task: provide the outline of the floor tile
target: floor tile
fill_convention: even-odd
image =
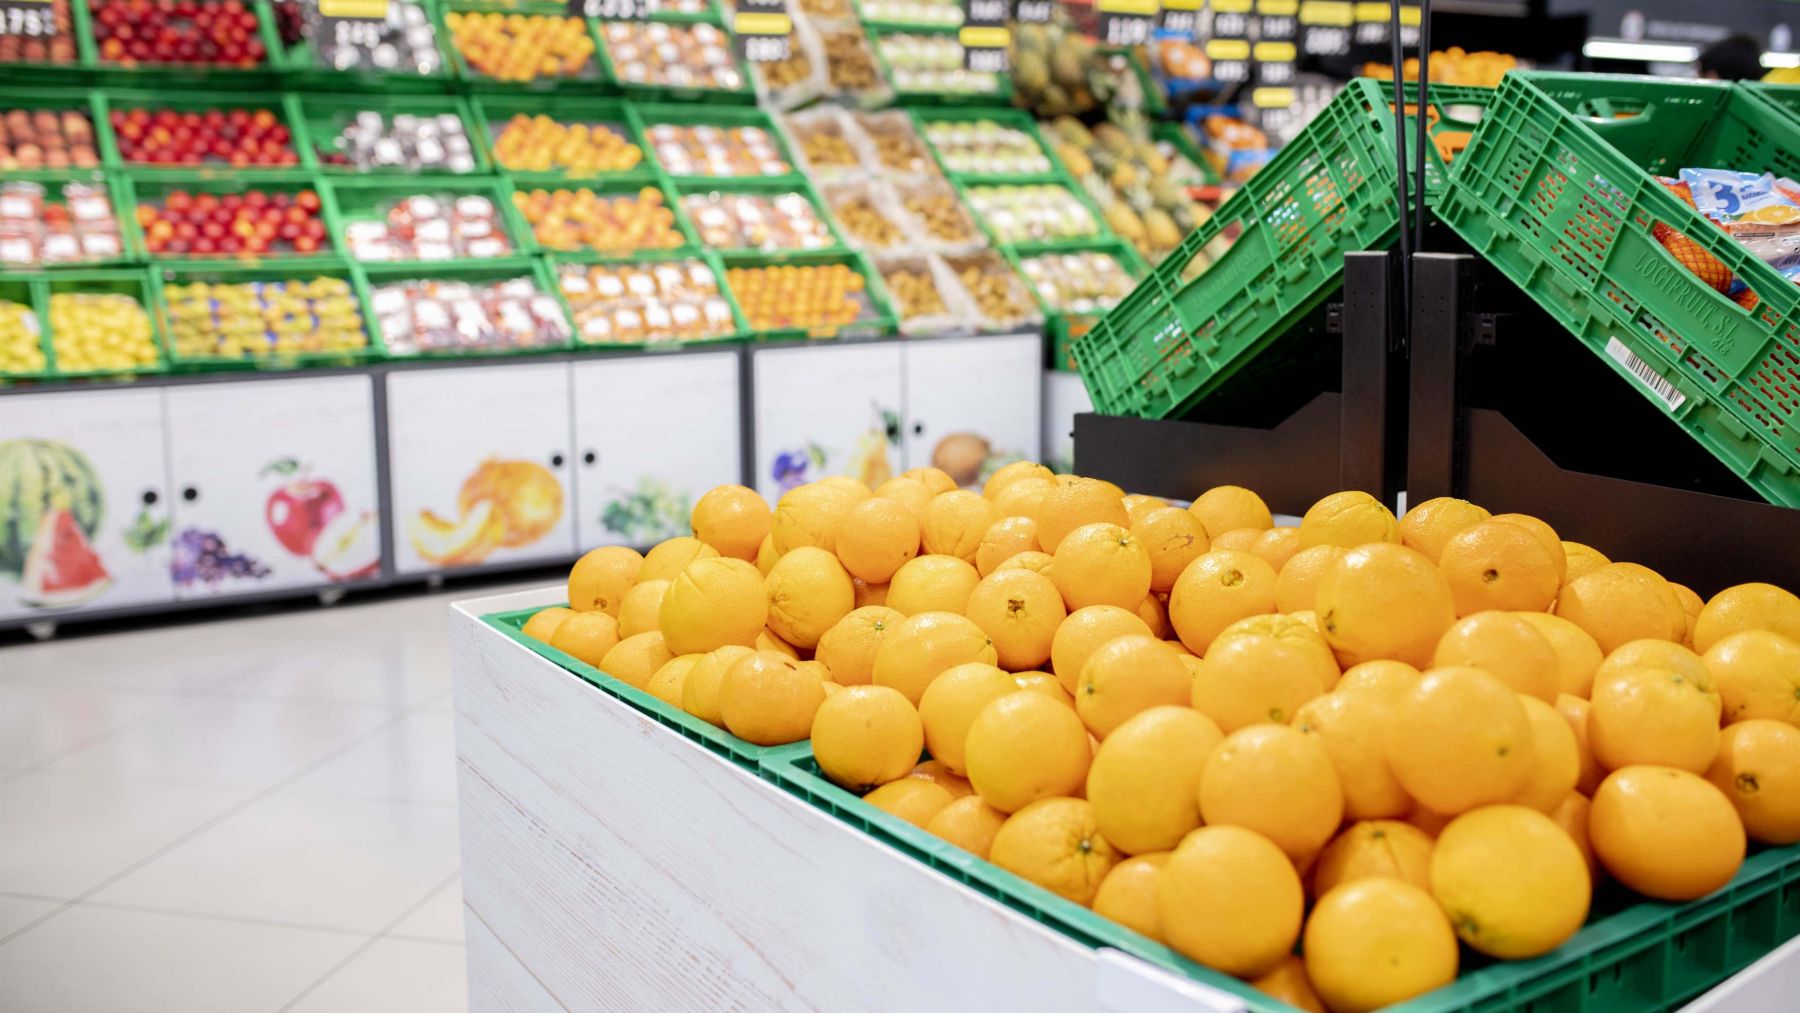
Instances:
[[[457,800],[453,714],[420,711],[412,713],[391,727],[375,733],[294,781],[289,787],[296,791],[319,792],[343,797],[391,799],[454,805]]]
[[[78,904],[0,947],[0,1009],[65,1013],[125,1013],[178,1010],[187,1013],[275,1010],[367,941],[356,935],[105,908]]]
[[[63,686],[15,681],[0,683],[0,775],[43,763],[73,749],[93,743],[127,723],[161,709],[167,709],[177,697],[161,694]]]
[[[456,811],[448,807],[375,800],[350,800],[296,792],[278,792],[257,801],[94,895],[92,900],[175,911],[263,919],[289,924],[367,932],[378,932],[422,900],[459,868]]]
[[[260,618],[198,625],[178,623],[162,627],[93,634],[75,627],[49,641],[7,647],[3,681],[50,683],[65,686],[179,693],[203,692],[222,682],[254,670],[266,656],[251,628]]]
[[[147,785],[110,778],[31,771],[0,784],[0,891],[76,898],[238,805],[251,795],[247,790],[188,785]]]
[[[460,1013],[468,1009],[466,973],[462,946],[382,938],[361,953],[290,1007],[289,1013]]]
[[[43,768],[49,772],[102,774],[138,782],[205,784],[258,788],[271,786],[344,747],[394,717],[391,712],[349,705],[317,702],[242,700],[206,696],[181,699],[166,712],[134,723]]]
[[[0,939],[4,939],[19,930],[63,906],[66,901],[0,895]]]
[[[388,932],[393,936],[432,941],[461,943],[464,938],[464,910],[462,902],[461,878],[448,884]]]

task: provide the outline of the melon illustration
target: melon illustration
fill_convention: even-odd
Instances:
[[[108,589],[113,582],[73,514],[67,509],[54,508],[44,515],[34,539],[25,556],[22,578],[22,598],[26,604],[45,608],[70,607],[93,599]]]
[[[477,503],[457,519],[445,518],[429,510],[422,510],[410,521],[408,534],[412,545],[422,559],[440,566],[456,566],[477,564],[502,545],[506,534],[506,522],[503,514],[490,500]]]
[[[95,538],[103,516],[103,492],[97,473],[87,458],[73,447],[57,441],[36,439],[11,439],[0,441],[0,572],[22,575],[27,555],[52,510],[65,510],[86,538]]]

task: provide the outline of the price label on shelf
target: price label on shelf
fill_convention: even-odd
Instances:
[[[1253,0],[1211,0],[1209,6],[1212,18],[1211,27],[1211,39],[1248,39],[1250,32],[1250,19],[1254,7]]]
[[[1252,90],[1252,105],[1259,109],[1285,109],[1293,105],[1296,98],[1294,89],[1290,87],[1257,87]]]
[[[1162,0],[1160,19],[1161,31],[1191,38],[1199,29],[1199,15],[1202,5],[1202,0]]]
[[[603,21],[638,21],[647,20],[661,9],[661,0],[569,0],[568,8],[571,16],[587,17]]]
[[[1243,39],[1228,39],[1214,38],[1207,41],[1204,48],[1206,55],[1213,66],[1213,77],[1219,81],[1232,83],[1248,81],[1250,76],[1251,43]]]
[[[318,0],[319,32],[329,36],[337,47],[371,50],[382,44],[388,32],[389,0]]]
[[[0,35],[16,36],[26,38],[47,38],[57,34],[54,13],[49,0],[0,0]]]
[[[737,7],[732,20],[732,29],[738,55],[749,62],[780,62],[788,59],[791,53],[790,42],[793,25],[784,0],[737,0]]]
[[[1015,0],[1013,8],[1013,20],[1019,23],[1046,24],[1053,20],[1056,0]]]
[[[1099,0],[1099,40],[1103,45],[1119,47],[1140,45],[1148,42],[1152,35],[1159,6],[1158,0]]]
[[[1265,41],[1294,41],[1298,35],[1298,0],[1257,0],[1255,11],[1256,34],[1258,39]]]
[[[1306,55],[1325,56],[1345,55],[1350,51],[1354,18],[1353,4],[1344,0],[1303,0],[1297,12],[1299,50]]]
[[[1385,44],[1389,42],[1391,21],[1394,15],[1392,4],[1383,2],[1370,2],[1360,0],[1353,5],[1354,13],[1353,39],[1356,44]],[[1403,46],[1413,46],[1417,43],[1421,18],[1419,6],[1412,4],[1401,4],[1399,12],[1401,27],[1401,42]]]
[[[1258,41],[1252,49],[1253,77],[1258,88],[1291,86],[1295,80],[1297,49],[1293,43],[1282,41]]]
[[[965,0],[965,19],[957,37],[964,50],[964,68],[972,72],[985,73],[1004,73],[1008,67],[1008,51],[1010,44],[1010,31],[1006,26],[1008,11],[1008,0]]]

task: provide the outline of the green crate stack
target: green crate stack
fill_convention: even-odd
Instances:
[[[1657,182],[1685,167],[1764,172],[1800,179],[1800,123],[1749,91],[1723,84],[1590,75],[1515,73],[1506,77],[1495,103],[1457,165],[1438,211],[1443,220],[1710,452],[1772,503],[1800,508],[1800,425],[1791,421],[1800,398],[1800,289]],[[1676,231],[1725,266],[1755,297],[1735,300],[1692,273],[1657,238],[1659,225]]]
[[[1398,237],[1391,86],[1363,78],[1352,82],[1290,143],[1152,271],[1147,280],[1074,346],[1076,360],[1097,412],[1167,419],[1185,414],[1326,301],[1342,284],[1343,253],[1388,248]],[[1449,149],[1475,125],[1462,117],[1489,104],[1494,93],[1487,89],[1439,86],[1430,89],[1427,203],[1441,203],[1446,170],[1439,144]],[[1189,264],[1234,228],[1242,229],[1233,244],[1195,278],[1185,277]],[[1402,116],[1409,137],[1416,119]]]

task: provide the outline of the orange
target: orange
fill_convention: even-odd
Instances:
[[[1422,502],[1410,508],[1397,524],[1402,544],[1419,552],[1434,563],[1438,562],[1447,543],[1459,533],[1491,517],[1491,513],[1484,508],[1464,500],[1451,497],[1439,497]]]
[[[1736,810],[1750,839],[1773,845],[1788,845],[1800,840],[1800,729],[1782,722],[1765,719],[1749,719],[1725,728],[1719,752],[1705,777],[1727,797]]]
[[[927,828],[933,820],[955,801],[950,791],[941,785],[920,778],[901,778],[875,789],[863,797],[863,801],[923,829]]]
[[[1590,707],[1588,700],[1566,694],[1560,694],[1555,704],[1556,709],[1570,727],[1576,739],[1579,760],[1577,790],[1590,796],[1604,777],[1606,772],[1594,757],[1588,737],[1588,715]]]
[[[659,630],[661,602],[672,581],[659,579],[639,582],[626,592],[621,602],[618,617],[620,637],[628,637],[639,633]]]
[[[1266,531],[1274,529],[1239,528],[1230,530],[1211,536],[1209,551],[1231,551],[1249,553]]]
[[[968,490],[955,490],[939,494],[927,506],[925,516],[920,525],[923,551],[927,553],[954,556],[973,565],[983,538],[990,526],[1001,518],[994,505],[979,494]]]
[[[771,631],[765,628],[757,637],[752,646],[757,650],[767,650],[785,654],[798,660],[800,651]]]
[[[904,504],[891,499],[870,496],[849,509],[837,530],[837,556],[851,576],[871,584],[885,584],[903,564],[917,555],[920,547],[919,524]]]
[[[849,510],[864,497],[839,485],[814,482],[788,490],[778,501],[774,510],[771,529],[772,546],[777,553],[784,555],[796,548],[811,546],[834,552],[836,547],[835,537],[842,520]]]
[[[1349,550],[1374,542],[1398,543],[1400,539],[1398,524],[1391,511],[1375,497],[1360,491],[1343,491],[1326,496],[1312,505],[1302,517],[1298,535],[1300,547],[1307,548],[1319,545],[1335,545]]]
[[[548,645],[597,669],[606,655],[619,641],[618,624],[612,616],[600,611],[575,612],[557,625]]]
[[[974,588],[981,578],[974,566],[960,558],[944,555],[926,555],[914,558],[901,566],[889,583],[886,605],[907,615],[936,611],[962,613]]]
[[[994,644],[1000,666],[1008,670],[1032,669],[1050,659],[1053,637],[1066,615],[1063,600],[1054,583],[1043,575],[1025,570],[1011,570],[993,574],[981,579],[970,594],[965,607],[965,615],[985,632]]]
[[[1287,723],[1302,705],[1328,691],[1337,679],[1338,671],[1329,651],[1322,644],[1317,633],[1296,622],[1275,633],[1240,633],[1220,636],[1210,646],[1197,669],[1188,698],[1194,708],[1212,718],[1226,733],[1261,722]]]
[[[902,471],[902,477],[911,478],[921,482],[935,495],[941,494],[957,490],[958,486],[954,478],[947,472],[939,468],[928,466],[922,466]]]
[[[1670,766],[1696,773],[1705,772],[1718,751],[1721,704],[1718,694],[1708,686],[1663,668],[1637,667],[1597,679],[1590,703],[1587,726],[1590,747],[1599,765],[1609,770],[1642,764]]]
[[[851,476],[842,474],[828,475],[820,479],[817,484],[833,487],[849,492],[859,501],[872,495],[872,490],[868,484]]]
[[[1509,685],[1514,691],[1547,703],[1554,701],[1559,691],[1556,651],[1534,625],[1512,613],[1485,610],[1460,619],[1445,632],[1438,642],[1432,661],[1434,667],[1466,665],[1480,668]]]
[[[1156,882],[1158,920],[1167,943],[1183,955],[1222,972],[1242,977],[1255,977],[1271,971],[1288,956],[1300,934],[1305,898],[1298,873],[1283,852],[1264,836],[1238,826],[1205,826],[1187,835],[1166,860]]]
[[[1034,516],[1038,523],[1038,538],[1041,550],[1054,555],[1063,538],[1076,529],[1090,523],[1109,523],[1128,529],[1131,519],[1123,504],[1124,492],[1111,483],[1096,479],[1074,478],[1067,482],[1058,484],[1045,493]]]
[[[1276,527],[1260,533],[1246,550],[1268,562],[1278,573],[1292,557],[1302,550],[1298,529],[1293,527]]]
[[[988,858],[993,839],[1008,816],[988,805],[977,796],[972,794],[956,799],[939,811],[924,827],[928,832],[982,859]]]
[[[1352,821],[1402,817],[1414,803],[1388,768],[1385,750],[1385,731],[1392,703],[1388,699],[1373,693],[1332,692],[1305,703],[1293,714],[1292,727],[1322,743],[1337,773],[1344,797],[1344,816]]]
[[[979,574],[984,577],[990,574],[1003,563],[1015,556],[1036,549],[1036,522],[1028,516],[1001,517],[988,527],[977,549],[975,562]]]
[[[1580,627],[1559,616],[1547,613],[1526,611],[1512,613],[1531,624],[1549,643],[1556,656],[1556,670],[1559,692],[1585,698],[1590,694],[1595,672],[1605,658],[1596,641]]]
[[[1049,554],[1036,550],[1028,550],[1013,555],[996,566],[995,571],[1023,569],[1047,575],[1054,560]]]
[[[1531,722],[1533,738],[1533,765],[1526,784],[1508,801],[1547,813],[1553,812],[1576,787],[1580,778],[1582,759],[1579,742],[1569,724],[1555,707],[1533,697],[1521,696],[1520,700]]]
[[[1092,734],[1102,739],[1131,716],[1156,705],[1183,705],[1189,700],[1191,679],[1175,652],[1153,636],[1136,635],[1112,639],[1091,653],[1082,668],[1075,695],[1077,713]]]
[[[1588,825],[1591,803],[1588,797],[1579,792],[1572,791],[1549,814],[1552,820],[1567,833],[1577,846],[1589,871],[1590,879],[1596,881],[1600,871],[1597,858],[1594,854],[1589,836]]]
[[[983,484],[982,495],[992,501],[1007,487],[1015,482],[1028,478],[1036,478],[1053,482],[1054,474],[1050,469],[1039,463],[1025,460],[1010,462],[996,470]]]
[[[1124,527],[1106,523],[1083,525],[1068,533],[1053,552],[1053,564],[1050,575],[1069,609],[1074,610],[1092,605],[1106,604],[1135,609],[1150,591],[1152,568],[1149,550]]]
[[[1528,782],[1533,764],[1532,724],[1518,696],[1503,683],[1477,668],[1461,667],[1428,671],[1420,683],[1395,700],[1386,733],[1385,751],[1393,774],[1407,793],[1429,810],[1450,815],[1513,797]]]
[[[885,634],[876,650],[871,672],[873,684],[897,688],[916,706],[933,679],[949,668],[968,662],[995,663],[997,656],[991,641],[979,627],[963,616],[942,612],[928,612],[906,618]]]
[[[1200,815],[1206,824],[1243,826],[1264,835],[1296,862],[1319,851],[1335,833],[1343,816],[1343,791],[1328,751],[1320,740],[1283,725],[1256,725],[1228,734],[1207,759],[1199,784]]]
[[[1063,688],[1072,694],[1077,686],[1082,667],[1092,652],[1115,637],[1130,635],[1152,636],[1149,626],[1133,610],[1107,605],[1098,605],[1073,611],[1057,629],[1052,639],[1051,650],[1052,667]]]
[[[1593,888],[1585,860],[1570,836],[1553,820],[1537,810],[1515,805],[1490,805],[1457,816],[1437,836],[1430,862],[1431,892],[1447,915],[1458,937],[1479,952],[1506,960],[1526,959],[1550,952],[1577,932],[1586,918]]]
[[[1206,716],[1180,706],[1157,706],[1145,710],[1128,719],[1103,740],[1092,761],[1086,781],[1086,797],[1093,806],[1098,828],[1122,853],[1135,854],[1168,850],[1201,824],[1198,796],[1201,775],[1210,754],[1224,736]]]
[[[1315,607],[1325,636],[1343,668],[1375,659],[1399,660],[1420,668],[1429,663],[1438,640],[1456,619],[1450,589],[1443,575],[1416,551],[1397,545],[1378,543],[1352,549],[1327,569],[1316,587]]]
[[[1491,519],[1524,527],[1535,536],[1550,554],[1553,560],[1559,583],[1567,583],[1567,557],[1560,537],[1551,525],[1534,515],[1515,513],[1495,514]]]
[[[1306,976],[1304,961],[1300,956],[1290,954],[1273,970],[1251,981],[1252,987],[1305,1013],[1327,1013],[1326,1007]]]
[[[1344,671],[1335,688],[1339,692],[1370,692],[1383,699],[1392,700],[1417,684],[1423,678],[1419,670],[1402,662],[1383,660],[1375,660],[1354,666]]]
[[[805,650],[814,648],[823,634],[855,608],[855,594],[851,579],[835,555],[821,548],[802,546],[785,553],[763,581],[768,605],[766,618],[769,629],[795,647]]]
[[[696,561],[671,581],[658,607],[658,626],[675,654],[704,653],[728,644],[752,645],[769,620],[768,604],[764,591],[764,578],[751,563],[731,557],[717,557]]]
[[[1016,812],[1032,802],[1052,797],[1076,795],[1084,785],[1092,755],[1086,730],[1074,711],[1035,691],[1021,690],[994,699],[978,713],[965,738],[965,758],[968,776],[977,793],[990,805],[1004,812]]]
[[[989,862],[1085,907],[1092,904],[1102,881],[1121,858],[1095,827],[1091,806],[1081,799],[1059,797],[1041,799],[1014,812],[996,833],[989,851]]]
[[[873,496],[900,503],[908,509],[918,523],[923,523],[927,507],[936,493],[917,479],[908,477],[896,477],[888,480],[875,488]]]
[[[1074,711],[1075,703],[1073,695],[1063,688],[1057,677],[1053,674],[1038,671],[1014,673],[1014,681],[1020,689],[1037,692],[1053,700]]]
[[[1133,520],[1130,534],[1148,550],[1151,563],[1151,591],[1167,594],[1184,568],[1194,559],[1208,550],[1208,539],[1199,521],[1187,510],[1164,506],[1144,512]]]
[[[704,655],[689,654],[676,657],[657,669],[645,686],[645,692],[680,710],[682,691],[687,675]]]
[[[1022,516],[1035,518],[1044,500],[1056,486],[1055,480],[1038,477],[1026,477],[1011,483],[1001,490],[993,499],[996,510],[1003,516]]]
[[[875,654],[882,641],[905,617],[895,610],[882,606],[864,606],[853,610],[822,635],[817,645],[815,659],[825,664],[834,682],[846,686],[871,683]]]
[[[1748,630],[1765,630],[1777,633],[1792,641],[1800,641],[1800,596],[1768,583],[1748,583],[1734,586],[1721,591],[1704,605],[1694,623],[1694,649],[1702,653],[1732,634]]]
[[[1292,556],[1279,568],[1276,589],[1276,604],[1279,611],[1289,613],[1309,610],[1313,607],[1316,586],[1326,569],[1346,552],[1338,546],[1321,545],[1301,550]]]
[[[662,633],[651,631],[621,639],[604,657],[598,667],[604,672],[641,690],[657,670],[676,656],[675,652],[668,648]]]
[[[799,741],[808,737],[817,711],[826,700],[826,693],[818,677],[793,659],[774,652],[756,652],[739,660],[723,673],[718,691],[720,713],[729,732],[753,744],[769,746]]]
[[[1653,587],[1669,619],[1669,631],[1665,638],[1679,644],[1686,640],[1689,620],[1681,599],[1674,589],[1675,585],[1650,568],[1634,563],[1613,563],[1609,568],[1638,578]]]
[[[1156,884],[1158,873],[1168,857],[1168,852],[1155,852],[1128,858],[1114,866],[1101,882],[1092,902],[1093,911],[1154,941],[1162,941],[1156,910]]]
[[[754,561],[760,573],[766,575],[778,559],[780,554],[774,549],[772,536],[765,536],[758,548]]]
[[[709,490],[696,501],[689,518],[695,537],[711,547],[721,555],[751,561],[755,560],[762,542],[769,534],[773,521],[773,513],[766,500],[758,493],[741,485],[722,485]]]
[[[873,606],[885,606],[889,584],[883,584],[871,585],[867,583],[853,578],[852,582],[855,593],[854,605],[858,608]]]
[[[1704,664],[1721,697],[1724,721],[1728,723],[1768,717],[1800,728],[1800,644],[1786,636],[1767,630],[1748,630],[1730,635],[1712,644],[1705,654]]]
[[[1129,494],[1121,499],[1130,520],[1130,526],[1135,526],[1140,518],[1156,510],[1170,507],[1168,502],[1157,497],[1140,494]]]
[[[1669,640],[1647,639],[1625,643],[1607,654],[1594,673],[1594,682],[1598,683],[1631,669],[1644,667],[1664,669],[1681,676],[1698,685],[1713,686],[1712,676],[1704,660],[1687,647]]]
[[[1209,539],[1235,529],[1251,529],[1262,531],[1273,527],[1273,516],[1262,499],[1250,490],[1235,486],[1220,486],[1209,489],[1194,501],[1189,509],[1200,522],[1204,531]]]
[[[633,549],[621,546],[603,546],[586,552],[570,570],[567,595],[570,609],[579,612],[601,611],[616,617],[623,595],[637,580],[644,558]]]
[[[719,707],[718,692],[725,672],[739,661],[756,653],[752,648],[736,645],[729,645],[707,653],[690,668],[681,688],[681,708],[689,714],[720,727],[725,726]]]
[[[1590,546],[1578,542],[1562,541],[1561,545],[1565,553],[1566,567],[1563,582],[1567,584],[1612,562],[1607,556]]]
[[[1308,920],[1303,945],[1308,978],[1328,1007],[1336,1013],[1361,1013],[1399,1003],[1452,982],[1456,977],[1459,953],[1456,934],[1431,894],[1417,886],[1396,879],[1374,878],[1355,881],[1322,896]]]
[[[548,644],[556,629],[567,617],[575,614],[573,610],[560,606],[553,606],[538,610],[526,622],[520,630],[523,635],[539,641]]]
[[[654,547],[646,554],[637,576],[637,583],[660,580],[671,581],[695,561],[706,558],[719,558],[720,554],[709,545],[693,537],[680,536],[665,540]]]
[[[1266,561],[1246,552],[1212,550],[1198,557],[1182,572],[1172,588],[1168,606],[1170,621],[1183,643],[1198,655],[1203,655],[1219,632],[1240,619],[1273,612],[1276,574]]]
[[[1680,640],[1672,628],[1670,608],[1679,613],[1679,603],[1665,581],[1646,570],[1613,562],[1571,582],[1563,588],[1556,602],[1556,614],[1573,622],[1591,635],[1603,651],[1608,652],[1625,643],[1641,639]]]
[[[1686,617],[1686,634],[1682,642],[1692,647],[1694,632],[1699,614],[1704,608],[1705,602],[1690,588],[1683,584],[1671,581],[1670,585],[1681,605]]]
[[[1476,523],[1451,537],[1445,544],[1437,562],[1449,584],[1459,616],[1487,610],[1543,612],[1551,607],[1561,586],[1556,556],[1530,529],[1516,523],[1495,519]]]
[[[1153,592],[1146,595],[1135,610],[1139,616],[1151,630],[1152,635],[1165,641],[1171,636],[1173,631],[1169,624],[1166,607],[1158,596]],[[1184,644],[1180,648],[1180,653],[1189,654]],[[1172,642],[1180,644],[1178,640]]]
[[[1314,897],[1323,897],[1341,884],[1372,877],[1396,879],[1422,889],[1429,889],[1429,862],[1434,838],[1410,824],[1394,820],[1366,820],[1352,824],[1334,838],[1320,854],[1312,869]]]
[[[1011,676],[990,664],[970,662],[950,667],[932,681],[923,694],[917,709],[923,721],[924,745],[936,761],[955,774],[966,775],[965,744],[969,728],[986,705],[999,698],[1018,691],[1019,687]]]
[[[1727,796],[1710,782],[1688,771],[1659,766],[1633,765],[1612,772],[1595,792],[1589,814],[1589,836],[1594,852],[1607,872],[1630,889],[1653,899],[1681,902],[1699,898],[1727,884],[1740,868],[1746,851],[1745,827]]]
[[[924,740],[919,712],[897,691],[883,687],[858,685],[829,696],[817,706],[810,729],[813,754],[822,774],[832,781],[859,794],[908,775],[918,761]]]
[[[927,760],[916,765],[907,776],[932,781],[950,790],[951,794],[958,799],[973,794],[973,788],[967,778],[950,770],[938,760]]]

